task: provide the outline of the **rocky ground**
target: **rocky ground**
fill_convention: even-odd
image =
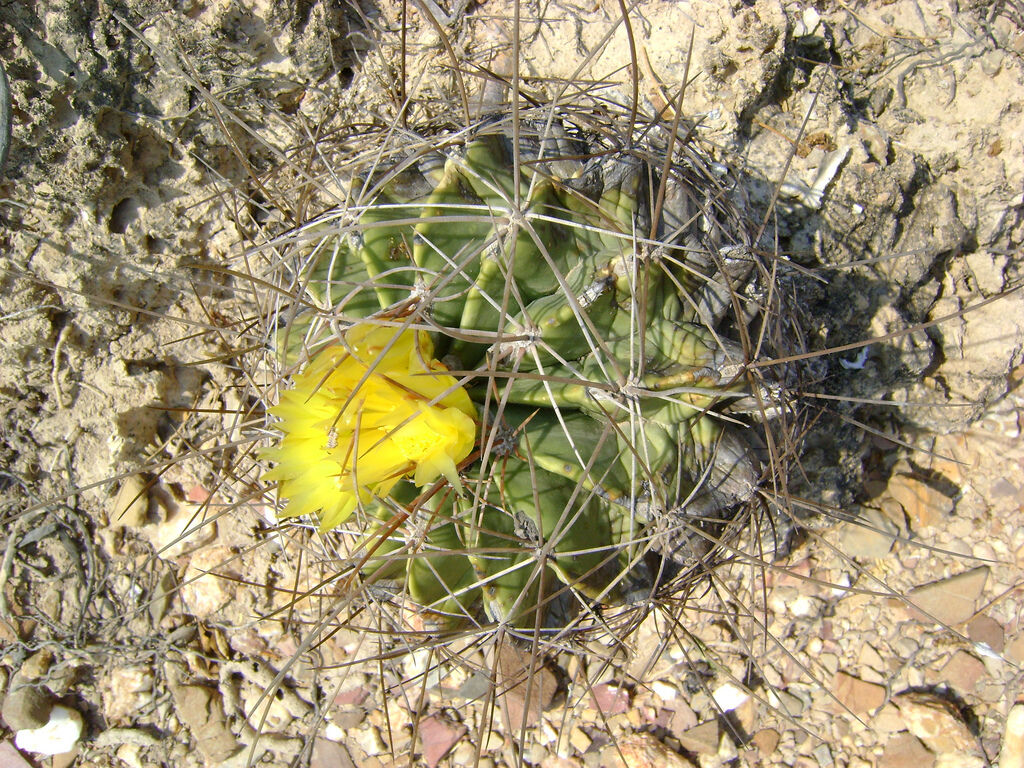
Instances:
[[[280,536],[268,506],[245,494],[255,477],[240,450],[252,404],[241,394],[237,328],[259,313],[235,271],[263,230],[286,227],[303,202],[281,204],[309,146],[400,105],[397,5],[217,0],[187,4],[135,0],[98,5],[50,1],[0,5],[0,59],[10,79],[14,133],[0,183],[0,513],[5,521],[0,569],[0,678],[5,695],[0,766],[384,765],[701,766],[1024,766],[1021,664],[1024,660],[1024,449],[1022,243],[1024,239],[1024,9],[1012,2],[644,2],[631,13],[633,52],[616,2],[548,3],[521,6],[522,71],[538,94],[552,98],[565,80],[596,82],[626,100],[634,83],[645,110],[667,109],[688,72],[684,107],[719,160],[741,170],[753,208],[776,211],[769,223],[783,253],[814,279],[799,282],[801,325],[812,350],[860,345],[816,360],[825,428],[808,435],[798,487],[836,512],[806,519],[801,543],[775,567],[722,572],[718,589],[688,598],[683,628],[656,613],[618,647],[571,648],[540,665],[512,645],[447,644],[406,652],[401,635],[378,636],[384,618],[341,612],[323,547],[304,531]],[[424,119],[449,111],[458,91],[446,67],[451,56],[502,73],[512,25],[510,5],[492,0],[431,8],[438,27],[411,10],[409,88]],[[36,726],[54,702],[80,715],[85,727],[69,753],[46,757],[15,747],[14,732]],[[512,670],[534,667],[531,686],[517,685]],[[735,626],[720,618],[725,603],[745,618]]]

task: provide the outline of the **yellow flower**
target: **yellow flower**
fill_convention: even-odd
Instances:
[[[288,500],[282,517],[317,515],[321,531],[328,531],[348,518],[357,506],[388,495],[399,480],[412,474],[415,485],[422,487],[443,477],[461,491],[457,465],[472,451],[476,433],[475,410],[468,396],[443,364],[433,358],[433,344],[425,332],[384,327],[363,323],[346,330],[344,344],[334,344],[318,352],[270,412],[281,420],[278,426],[283,435],[278,446],[264,453],[277,465],[263,475],[266,481],[278,481],[279,495]]]

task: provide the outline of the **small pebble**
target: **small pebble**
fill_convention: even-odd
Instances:
[[[725,713],[736,709],[746,702],[750,697],[749,693],[731,683],[725,683],[714,690],[712,695],[715,702]]]
[[[39,728],[20,730],[15,733],[15,745],[22,750],[49,756],[70,752],[77,743],[82,731],[82,719],[79,713],[61,705],[57,705],[52,708],[47,724]]]
[[[668,683],[660,681],[655,681],[651,686],[653,691],[662,701],[666,702],[675,700],[678,695],[678,689],[674,686]]]

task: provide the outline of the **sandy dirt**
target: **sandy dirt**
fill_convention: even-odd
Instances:
[[[511,725],[526,706],[521,693],[493,708],[492,657],[455,645],[409,654],[394,637],[385,663],[369,634],[332,608],[334,570],[312,535],[275,535],[273,510],[255,494],[258,469],[244,451],[262,411],[244,385],[261,375],[238,349],[265,309],[244,279],[248,249],[318,211],[292,193],[313,145],[357,140],[360,122],[391,119],[407,94],[416,120],[446,122],[461,109],[450,57],[507,75],[513,9],[500,0],[435,7],[436,27],[411,9],[407,89],[400,89],[399,5],[217,0],[185,4],[147,0],[93,3],[0,4],[0,60],[10,80],[14,132],[0,185],[0,640],[5,729],[0,732],[0,766],[19,766],[14,740],[28,685],[81,714],[85,727],[73,753],[49,758],[23,753],[30,766],[540,765],[549,768],[614,765],[983,766],[997,760],[1024,663],[1024,449],[1020,440],[1024,351],[1024,200],[1024,13],[1018,4],[934,0],[849,3],[648,1],[630,12],[633,47],[616,2],[563,2],[521,6],[522,81],[537,99],[565,98],[565,82],[598,83],[614,100],[667,111],[688,74],[683,111],[718,161],[734,169],[781,252],[806,276],[794,289],[807,349],[848,348],[816,359],[822,415],[792,489],[840,512],[808,517],[793,552],[753,588],[741,562],[720,577],[759,631],[744,636],[716,617],[716,599],[694,594],[687,628],[647,622],[620,648],[597,647],[549,659],[555,675],[535,677],[545,711],[525,730]],[[335,629],[311,645],[315,624]],[[481,89],[465,63],[471,100]]]

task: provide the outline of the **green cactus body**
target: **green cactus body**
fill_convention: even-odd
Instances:
[[[353,187],[371,191],[369,202],[356,208],[348,225],[321,223],[305,233],[318,244],[304,256],[299,281],[309,299],[279,333],[277,345],[285,364],[295,365],[332,338],[327,326],[378,317],[430,327],[436,353],[465,384],[478,409],[480,458],[461,468],[464,494],[447,487],[417,507],[420,535],[397,533],[379,546],[361,571],[366,578],[402,582],[408,595],[427,610],[457,620],[481,615],[524,628],[549,621],[548,606],[557,595],[577,595],[576,603],[620,603],[643,562],[654,520],[679,512],[706,475],[723,428],[716,413],[726,405],[733,382],[720,380],[723,346],[699,319],[690,293],[697,284],[675,259],[663,259],[638,241],[647,225],[646,165],[625,155],[585,160],[589,147],[564,135],[544,142],[524,123],[519,177],[515,179],[511,138],[497,126],[486,127],[460,145],[406,161],[400,171],[361,178]],[[420,493],[407,480],[365,510],[378,521],[364,535],[371,541]]]

